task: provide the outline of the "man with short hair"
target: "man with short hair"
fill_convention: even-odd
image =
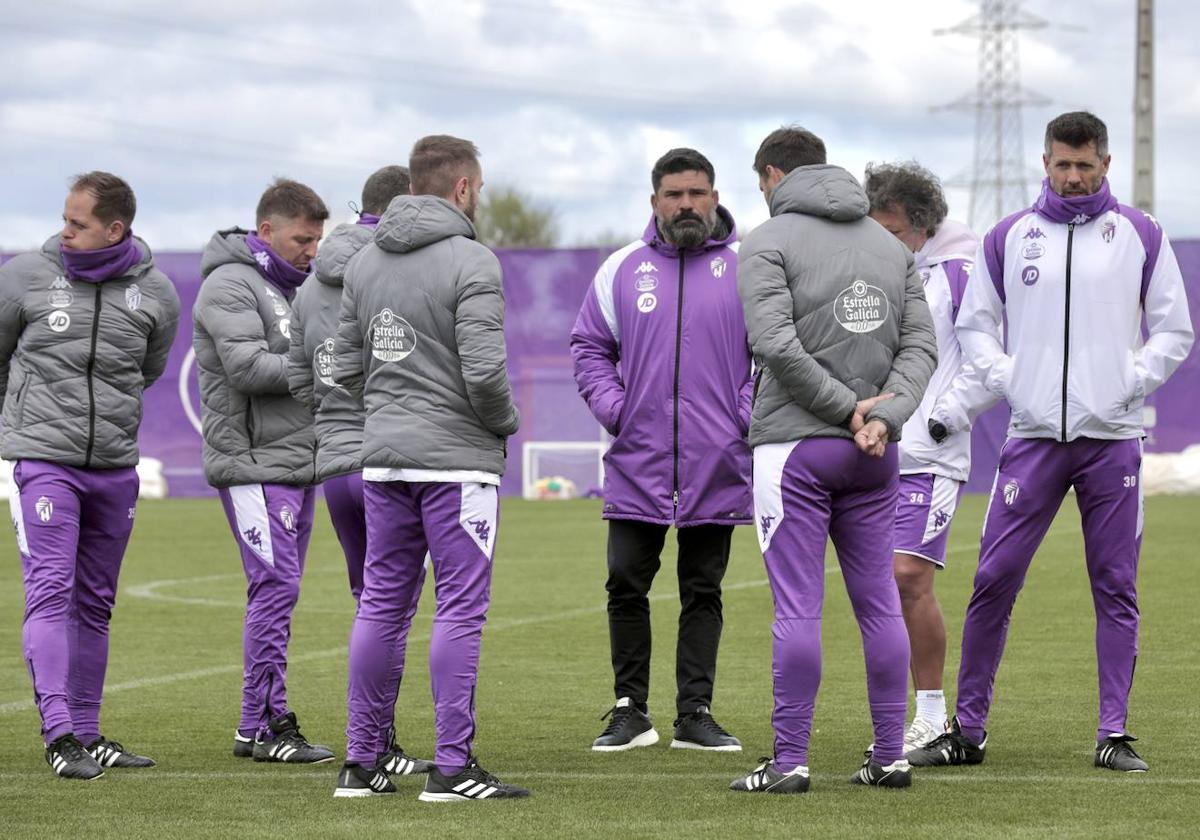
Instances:
[[[357,222],[339,225],[323,240],[314,263],[315,270],[301,286],[292,302],[288,380],[292,396],[312,411],[317,442],[316,480],[321,483],[333,528],[345,556],[351,591],[356,603],[361,595],[367,537],[361,471],[361,450],[363,438],[363,410],[361,400],[353,398],[333,380],[333,352],[345,273],[351,261],[373,238],[378,221],[394,196],[409,193],[409,172],[405,166],[385,166],[369,176],[362,190],[362,212]],[[391,724],[379,733],[385,772],[405,775],[427,772],[433,763],[406,755],[396,742]],[[396,698],[403,672],[406,631],[418,606],[422,584],[417,583],[392,662],[391,697]]]
[[[74,178],[65,202],[62,232],[48,239],[39,252],[19,255],[0,269],[0,456],[14,462],[11,509],[22,565],[25,594],[23,653],[31,676],[49,765],[62,778],[93,779],[109,767],[151,767],[156,763],[102,736],[99,717],[108,657],[108,634],[120,568],[132,528],[139,488],[137,435],[142,413],[142,395],[164,371],[181,307],[173,285],[155,266],[149,247],[130,232],[136,209],[135,195],[124,179],[95,170]]]
[[[1069,489],[1074,488],[1082,520],[1086,560],[1094,600],[1100,701],[1094,765],[1118,771],[1145,772],[1149,765],[1131,748],[1126,716],[1137,653],[1139,618],[1136,577],[1143,525],[1141,474],[1144,400],[1175,371],[1191,349],[1194,337],[1182,276],[1167,238],[1151,215],[1116,202],[1106,178],[1110,162],[1106,124],[1089,112],[1069,112],[1047,124],[1043,162],[1047,176],[1036,204],[1002,220],[986,234],[976,259],[977,278],[968,286],[955,328],[962,347],[992,393],[1007,400],[1012,410],[1007,440],[1002,450],[982,536],[978,569],[965,620],[958,682],[957,715],[949,732],[909,757],[915,765],[978,764],[985,758],[987,717],[1011,613],[1029,565]],[[1141,342],[1143,316],[1149,336]]]
[[[649,594],[670,525],[676,525],[679,548],[677,569],[681,606],[676,654],[676,717],[671,747],[723,751],[739,751],[742,744],[719,725],[710,712],[722,625],[721,585],[728,562],[734,525],[751,523],[750,452],[745,439],[753,381],[742,308],[737,295],[737,237],[733,218],[719,202],[712,163],[695,149],[676,148],[663,155],[652,169],[652,216],[643,237],[612,254],[600,268],[586,296],[570,339],[577,385],[592,414],[615,439],[605,455],[604,519],[608,520],[608,610],[615,704],[606,716],[610,722],[591,747],[597,751],[621,751],[658,742],[648,711],[651,644]]]
[[[311,411],[289,394],[287,367],[293,295],[307,277],[329,210],[309,186],[279,178],[266,189],[257,205],[255,233],[234,228],[216,233],[205,248],[201,263],[203,281],[194,309],[194,344],[202,402],[204,472],[209,483],[217,489],[240,552],[249,590],[244,629],[244,673],[242,710],[234,744],[234,756],[269,762],[318,763],[333,760],[330,749],[307,742],[288,703],[286,689],[287,647],[313,520],[315,444]]]
[[[864,185],[871,207],[869,215],[913,251],[937,335],[938,366],[917,409],[904,425],[898,449],[900,478],[894,530],[894,569],[911,648],[911,669],[917,713],[905,731],[904,753],[927,744],[946,730],[947,722],[943,683],[946,637],[943,616],[934,591],[934,571],[944,568],[950,526],[970,470],[970,428],[977,416],[996,402],[964,358],[953,328],[971,272],[978,238],[966,225],[946,219],[948,208],[938,178],[915,162],[868,165]]]
[[[500,264],[493,254],[475,240],[474,217],[483,180],[476,147],[466,140],[438,134],[417,141],[409,163],[414,195],[394,198],[376,228],[374,240],[360,251],[346,273],[335,349],[334,380],[353,397],[363,400],[366,414],[362,454],[367,550],[362,591],[350,641],[347,756],[334,795],[367,796],[397,792],[382,765],[380,735],[393,713],[393,662],[404,646],[410,612],[428,551],[438,586],[429,657],[437,739],[434,768],[427,775],[421,801],[474,801],[528,796],[528,790],[502,782],[481,767],[471,752],[475,729],[475,697],[482,629],[489,604],[492,563],[498,531],[498,487],[505,465],[506,441],[520,423],[507,373]]]
[[[831,536],[863,640],[869,702],[876,745],[851,782],[894,789],[911,785],[912,773],[902,754],[909,647],[893,570],[890,538],[898,489],[897,440],[906,421],[916,409],[936,365],[936,337],[912,253],[867,216],[870,203],[856,180],[846,170],[827,164],[823,140],[800,127],[784,127],[767,136],[753,162],[772,217],[747,236],[740,253],[739,287],[752,349],[760,368],[749,437],[753,449],[755,518],[775,605],[773,657],[775,756],[730,785],[737,792],[802,793],[809,789],[808,751],[814,703],[820,679],[821,620],[827,539]]]

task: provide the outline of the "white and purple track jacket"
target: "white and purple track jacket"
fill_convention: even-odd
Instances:
[[[955,325],[970,278],[979,239],[970,228],[959,222],[945,221],[915,256],[933,321],[937,340],[938,363],[920,405],[903,427],[899,450],[900,474],[936,474],[958,481],[966,481],[970,473],[971,455],[970,429],[978,415],[998,402],[998,398],[986,389],[976,371],[965,358],[955,332]],[[939,445],[929,434],[928,426],[931,419],[943,423],[950,435]]]
[[[681,252],[663,240],[652,217],[643,238],[617,251],[600,267],[586,296],[570,339],[577,386],[593,415],[615,439],[605,456],[604,517],[674,525],[746,524],[752,521],[751,454],[746,440],[753,387],[750,350],[737,287],[736,235],[732,218],[723,207],[717,208],[727,232],[719,233],[699,248]]]
[[[1063,199],[1046,184],[1034,206],[1007,217],[987,233],[976,257],[975,278],[968,286],[955,328],[961,345],[993,394],[1006,398],[1012,409],[1008,435],[1019,438],[1051,438],[1065,443],[1079,438],[1130,439],[1143,436],[1142,408],[1145,397],[1162,385],[1188,355],[1194,338],[1184,284],[1173,250],[1155,219],[1140,210],[1116,203],[1105,180],[1097,194]],[[1007,346],[1001,341],[1003,319],[1007,318]],[[1143,314],[1149,336],[1141,343]]]

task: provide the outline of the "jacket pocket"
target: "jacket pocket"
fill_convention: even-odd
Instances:
[[[13,396],[14,404],[14,427],[19,428],[23,423],[23,412],[25,400],[29,389],[29,375],[27,374],[23,377],[19,387]]]
[[[244,413],[243,421],[248,444],[248,453],[252,461],[255,460],[253,452],[254,447],[258,444],[258,437],[260,426],[257,409],[257,403],[253,396],[248,395]]]

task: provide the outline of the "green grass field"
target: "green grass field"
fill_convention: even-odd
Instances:
[[[158,759],[157,769],[110,772],[92,784],[58,780],[44,762],[29,682],[20,654],[22,602],[19,560],[11,537],[0,549],[0,837],[380,837],[384,836],[575,837],[1004,837],[1195,837],[1200,834],[1200,767],[1196,762],[1200,668],[1195,600],[1200,584],[1196,539],[1200,502],[1192,498],[1150,498],[1141,570],[1142,642],[1130,724],[1152,772],[1128,777],[1091,767],[1096,699],[1092,612],[1076,511],[1069,500],[1035,561],[1016,611],[996,690],[987,762],[979,767],[920,771],[910,791],[863,790],[847,783],[871,737],[860,641],[837,572],[827,576],[824,677],[814,725],[811,792],[805,796],[769,797],[731,794],[726,785],[771,750],[770,595],[753,533],[739,528],[726,581],[725,624],[714,706],[719,719],[747,745],[741,754],[702,754],[667,748],[673,714],[674,623],[677,613],[671,548],[653,594],[656,632],[651,708],[663,742],[625,754],[593,754],[588,748],[611,701],[604,599],[604,528],[595,502],[537,503],[506,499],[478,692],[478,754],[485,768],[534,790],[529,801],[447,805],[418,803],[419,778],[399,777],[400,795],[366,800],[333,800],[337,764],[308,768],[237,761],[230,754],[239,705],[244,579],[217,500],[142,502],[114,617],[104,733]],[[344,751],[346,643],[353,611],[341,556],[324,511],[320,509],[292,637],[289,694],[309,738]],[[962,619],[975,565],[983,498],[967,497],[952,534],[949,567],[937,580],[951,638],[947,673],[952,697]],[[434,736],[426,662],[433,592],[427,589],[414,629],[398,716],[399,741],[414,754],[430,755]]]

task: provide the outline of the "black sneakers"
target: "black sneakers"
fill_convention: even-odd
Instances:
[[[334,794],[334,798],[357,798],[394,794],[398,790],[382,769],[382,763],[374,768],[368,768],[356,763],[347,762],[343,765]]]
[[[754,792],[779,794],[804,793],[808,791],[810,786],[809,768],[801,765],[788,773],[783,773],[775,769],[773,758],[765,757],[760,759],[760,764],[748,776],[736,779],[730,785],[731,790],[739,792]]]
[[[634,705],[630,697],[622,697],[600,720],[610,719],[608,725],[598,738],[592,744],[592,751],[620,751],[656,744],[660,737],[654,729],[649,716]]]
[[[740,741],[722,728],[715,720],[707,707],[701,707],[695,711],[681,715],[674,723],[674,737],[670,745],[672,748],[695,749],[714,751],[741,751],[742,747]]]
[[[334,756],[331,750],[325,746],[310,744],[300,732],[294,711],[269,720],[269,726],[274,736],[272,741],[256,741],[251,754],[255,762],[276,762],[310,764],[324,763],[332,761]]]
[[[925,746],[911,751],[904,757],[910,765],[916,767],[958,765],[980,765],[984,759],[987,740],[985,732],[984,740],[978,745],[974,744],[963,735],[956,717],[952,719],[950,730],[939,736]]]
[[[394,775],[410,775],[427,773],[435,766],[433,762],[417,758],[407,755],[401,747],[396,743],[393,729],[389,728],[387,739],[389,746],[379,762],[379,766],[384,772]]]
[[[100,736],[85,748],[101,767],[132,768],[148,768],[153,767],[157,764],[153,759],[136,754],[128,750],[119,743]]]
[[[1147,763],[1136,753],[1129,743],[1138,739],[1131,736],[1122,734],[1113,734],[1096,745],[1094,765],[1121,772],[1147,772],[1149,768]]]
[[[911,786],[913,774],[909,761],[901,759],[884,766],[868,755],[859,771],[852,776],[850,781],[854,784],[890,788],[906,788]]]
[[[252,758],[255,744],[254,738],[245,737],[235,730],[235,737],[233,751],[233,756],[237,758]]]
[[[47,762],[57,775],[64,778],[90,780],[103,776],[103,769],[71,732],[56,739],[47,746],[45,752]]]
[[[528,797],[530,792],[526,789],[513,785],[502,783],[499,779],[482,768],[474,757],[470,757],[467,766],[455,776],[445,776],[435,767],[428,772],[424,789],[419,796],[419,801],[430,802],[456,802],[493,799],[511,799]]]

